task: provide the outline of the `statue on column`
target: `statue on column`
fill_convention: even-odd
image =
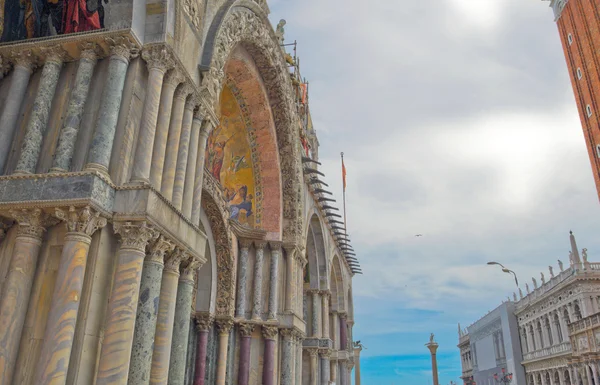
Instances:
[[[434,333],[431,333],[430,338],[430,343],[434,343],[435,342],[434,339]]]
[[[551,279],[552,278],[554,278],[554,276],[553,267],[551,266],[549,266],[549,271]]]
[[[559,258],[558,262],[559,268],[562,273],[563,270],[563,263]]]

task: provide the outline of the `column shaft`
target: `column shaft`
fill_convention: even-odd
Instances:
[[[317,385],[319,384],[318,373],[318,350],[316,349],[309,349],[310,359],[310,385]]]
[[[114,141],[125,81],[129,61],[130,49],[125,45],[119,45],[112,47],[113,53],[109,60],[109,64],[107,72],[107,76],[101,98],[100,105],[93,138],[88,155],[88,162],[85,168],[87,170],[96,170],[107,175]]]
[[[293,335],[293,331],[290,329],[281,329],[281,331],[283,338],[282,359],[280,385],[294,385],[294,379],[292,376],[294,362],[293,361],[292,353],[293,345],[292,341]]]
[[[183,192],[188,162],[188,154],[190,143],[193,118],[193,110],[195,106],[195,101],[192,96],[186,103],[183,117],[181,134],[174,181],[172,197],[172,202],[175,207],[180,210],[182,209],[183,201]]]
[[[275,367],[275,347],[277,339],[277,334],[278,330],[276,326],[262,326],[262,332],[264,339],[264,351],[263,364],[262,385],[274,385],[275,381],[274,377]]]
[[[360,351],[363,350],[358,348],[354,350],[355,352],[355,361],[354,359],[355,365],[355,385],[360,385],[361,383],[360,364]]]
[[[331,361],[330,363],[330,367],[331,381],[336,384],[339,384],[338,379],[338,374],[337,376],[338,370],[338,362],[337,360],[335,361]]]
[[[175,173],[177,165],[177,161],[181,136],[182,125],[187,95],[192,91],[189,85],[183,84],[175,91],[175,99],[170,122],[165,159],[163,169],[161,188],[161,192],[167,199],[171,200],[173,195],[173,189],[175,178]]]
[[[95,44],[89,49],[83,51],[79,63],[74,83],[75,83],[70,96],[67,112],[59,138],[51,170],[51,172],[61,172],[70,170],[72,160],[75,149],[76,142],[85,105],[88,95],[91,81],[97,60],[95,50]]]
[[[347,318],[346,314],[340,314],[340,350],[346,350],[347,348]]]
[[[96,380],[96,385],[125,385],[127,380],[132,347],[140,284],[146,245],[149,240],[158,238],[159,233],[143,224],[137,225],[130,223],[115,223],[114,227],[116,232],[121,234],[122,242],[116,257],[117,264],[113,282],[112,292],[108,303],[107,316],[104,337],[102,344]]]
[[[321,338],[321,334],[320,325],[319,318],[320,320],[319,314],[322,306],[320,297],[318,289],[311,292],[312,296],[312,319],[311,317],[312,325],[312,337]]]
[[[0,385],[12,385],[12,379],[18,351],[19,344],[29,302],[32,284],[41,245],[44,228],[42,224],[44,216],[40,209],[29,211],[15,211],[10,214],[16,216],[19,223],[20,223],[8,271],[3,286],[2,296],[0,300]]]
[[[285,307],[285,311],[290,313],[294,311],[294,304],[293,300],[294,298],[293,293],[296,288],[294,272],[294,266],[295,260],[293,254],[295,251],[292,249],[286,249],[287,254],[286,259],[286,290]]]
[[[261,242],[255,243],[256,252],[256,256],[254,272],[254,285],[252,318],[259,320],[262,318],[262,295],[263,273],[264,253],[264,249],[267,243]]]
[[[194,188],[193,194],[192,213],[191,217],[192,223],[197,225],[200,221],[201,209],[201,204],[202,190],[204,174],[205,152],[207,140],[209,135],[212,130],[212,124],[205,121],[199,135],[198,153],[195,171]]]
[[[199,135],[202,123],[200,119],[194,117],[192,125],[192,131],[190,141],[185,177],[183,196],[182,212],[186,218],[191,218],[194,193],[194,188],[196,171],[195,166],[197,162],[198,150]]]
[[[169,133],[169,126],[171,119],[175,91],[177,87],[185,79],[180,74],[178,70],[174,69],[168,73],[163,83],[159,108],[152,159],[150,177],[150,184],[160,191],[162,182],[163,170],[165,162],[165,155],[167,148],[167,140]]]
[[[295,373],[296,377],[295,380],[295,384],[298,385],[302,385],[303,357],[303,340],[302,338],[298,338],[298,343],[296,347],[296,356],[295,354],[296,359],[295,366],[296,364]]]
[[[237,296],[238,298],[236,312],[236,317],[240,317],[245,318],[246,306],[246,301],[248,260],[249,249],[251,242],[244,240],[240,240],[240,246],[241,250],[239,262],[240,266],[239,273],[239,278],[237,290]]]
[[[13,141],[14,136],[16,129],[16,125],[33,68],[32,57],[24,56],[16,59],[8,91],[9,97],[5,99],[4,105],[4,109],[0,118],[0,173],[6,172],[5,168]]]
[[[279,261],[281,253],[281,245],[272,242],[271,247],[271,253],[270,276],[270,288],[268,308],[268,320],[276,320],[278,311],[278,293],[279,267]]]
[[[208,316],[196,316],[196,322],[198,330],[197,349],[194,379],[194,385],[204,385],[205,383],[207,358],[208,340],[208,335],[212,321],[212,317]]]
[[[330,379],[330,360],[328,355],[321,355],[321,384],[324,385],[329,385]]]
[[[48,57],[44,65],[36,96],[31,110],[24,137],[15,173],[35,173],[43,141],[47,128],[50,110],[52,102],[62,67],[62,58],[57,54]]]
[[[251,336],[255,325],[249,324],[240,324],[240,340],[239,357],[238,380],[238,385],[248,385],[249,380],[250,368],[250,352]]]
[[[219,330],[219,354],[218,352],[217,370],[216,385],[225,385],[226,381],[227,359],[228,351],[229,333],[234,323],[230,320],[221,320],[217,323]]]
[[[338,373],[339,375],[340,385],[348,385],[347,383],[346,368],[346,362],[345,360],[343,361],[338,361],[339,367]]]
[[[329,322],[329,292],[324,292],[322,295],[322,309],[321,313],[322,321],[322,338],[326,339],[330,339]]]

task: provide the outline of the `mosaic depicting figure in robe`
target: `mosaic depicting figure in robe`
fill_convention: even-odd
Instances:
[[[2,42],[59,35],[96,30],[104,28],[104,5],[110,0],[0,0],[0,33]]]

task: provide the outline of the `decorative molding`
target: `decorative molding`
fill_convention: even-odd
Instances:
[[[231,229],[238,238],[254,240],[263,240],[266,238],[267,232],[264,230],[256,228],[256,229],[245,226],[238,221],[231,219],[228,220]]]
[[[169,51],[162,45],[151,45],[144,48],[142,52],[142,58],[147,64],[149,70],[153,69],[157,69],[162,71],[163,73],[174,67],[175,63]]]

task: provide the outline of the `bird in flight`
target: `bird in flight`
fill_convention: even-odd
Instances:
[[[415,237],[421,237],[424,235],[420,234],[416,234]]]

